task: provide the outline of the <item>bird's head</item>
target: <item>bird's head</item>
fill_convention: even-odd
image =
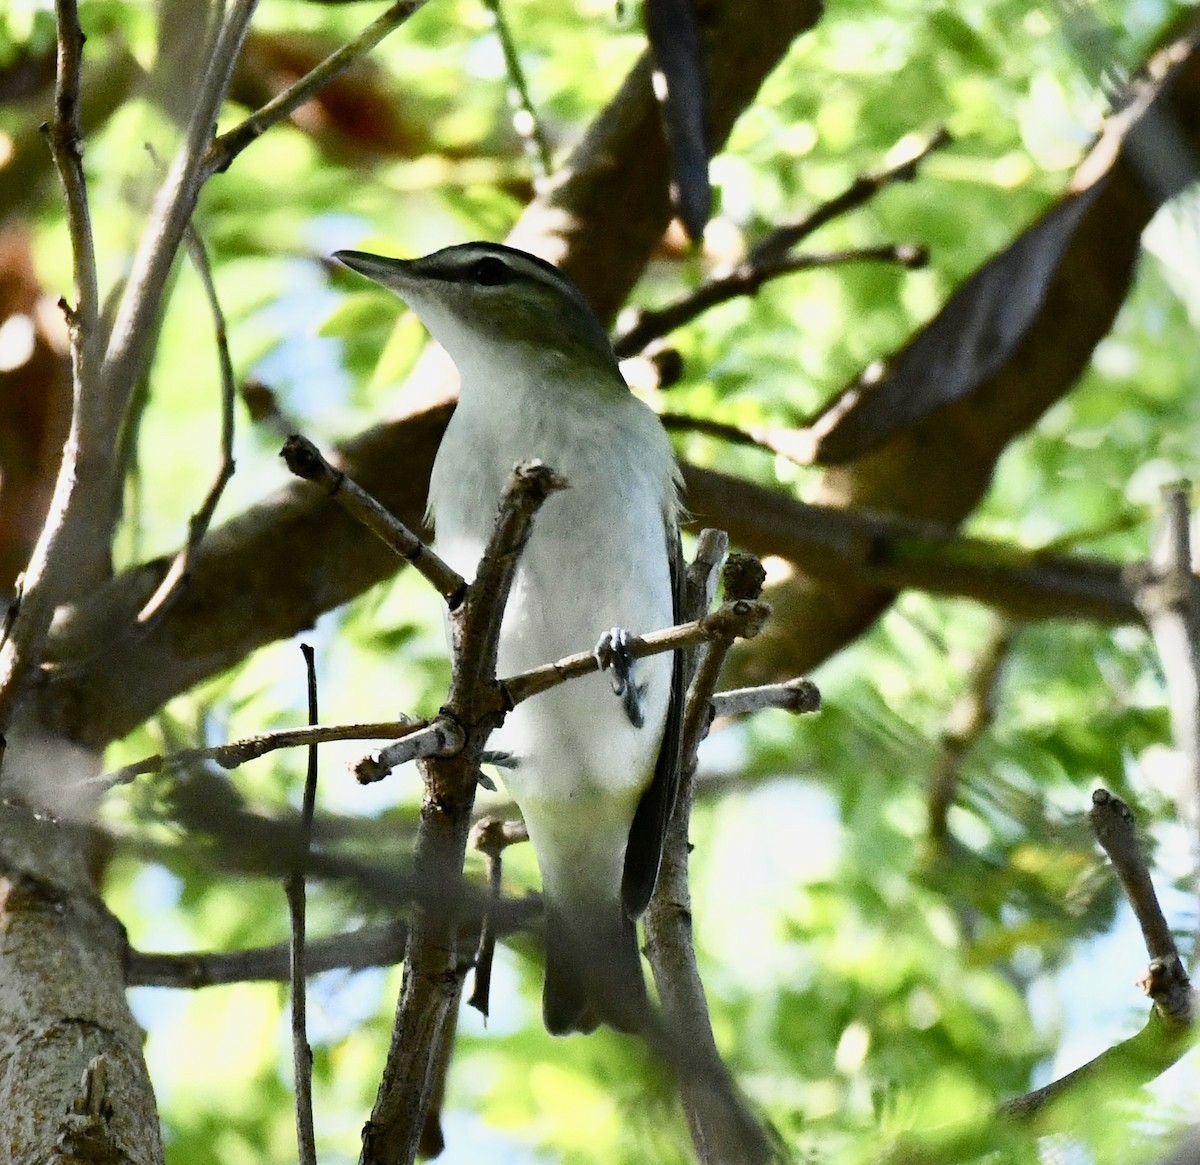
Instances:
[[[394,292],[411,307],[459,367],[462,376],[492,376],[510,362],[519,362],[518,366],[555,364],[565,369],[617,371],[609,338],[580,291],[563,273],[534,255],[500,244],[478,242],[452,246],[413,260],[394,259],[356,251],[337,251],[333,258]]]

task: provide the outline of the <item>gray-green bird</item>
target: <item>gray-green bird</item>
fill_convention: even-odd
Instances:
[[[554,1034],[593,1029],[600,1020],[629,1031],[641,1026],[647,1004],[635,925],[654,888],[677,782],[681,673],[678,659],[662,654],[639,662],[635,681],[623,649],[624,633],[642,634],[678,621],[681,574],[678,471],[667,436],[655,414],[628,391],[605,331],[579,290],[558,269],[527,253],[499,244],[469,243],[407,261],[342,250],[334,258],[395,292],[413,309],[455,362],[461,377],[460,399],[435,459],[428,500],[438,551],[460,574],[473,577],[497,512],[498,501],[515,463],[537,457],[569,479],[570,488],[549,498],[538,515],[514,581],[500,636],[498,667],[502,676],[547,663],[596,643],[614,675],[574,680],[520,704],[491,739],[489,748],[511,752],[515,767],[504,771],[504,781],[522,811],[543,878],[546,934],[545,1024]]]

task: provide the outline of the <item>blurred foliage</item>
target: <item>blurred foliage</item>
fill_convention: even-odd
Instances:
[[[1153,651],[1142,634],[1068,623],[1016,629],[991,724],[964,756],[943,846],[929,842],[927,796],[954,703],[969,687],[996,620],[968,603],[907,594],[869,634],[822,669],[823,713],[798,723],[775,711],[717,733],[703,752],[705,782],[693,829],[698,937],[718,1040],[745,1089],[794,1153],[826,1161],[878,1160],[897,1139],[924,1138],[928,1159],[965,1160],[995,1146],[970,1132],[998,1100],[1024,1091],[1142,1026],[1146,1007],[1129,986],[1143,960],[1135,932],[1121,922],[1120,966],[1096,966],[1094,942],[1127,914],[1085,827],[1089,792],[1099,782],[1137,803],[1164,882],[1183,877],[1163,691]],[[705,256],[659,255],[634,298],[661,304],[783,218],[805,213],[864,173],[903,158],[944,123],[957,139],[905,183],[823,229],[807,246],[817,251],[893,241],[928,245],[932,263],[919,273],[870,264],[799,274],[711,311],[674,337],[687,371],[662,407],[747,426],[801,421],[870,361],[898,347],[981,261],[1008,243],[1060,192],[1105,110],[1100,71],[1134,67],[1184,7],[1161,0],[1031,6],[1018,0],[840,0],[792,50],[712,166],[721,206]],[[386,102],[403,146],[385,153],[346,123],[318,136],[305,121],[270,132],[204,191],[196,221],[211,253],[238,374],[265,382],[288,421],[325,446],[389,413],[424,335],[390,298],[329,267],[325,257],[340,245],[414,253],[473,237],[502,238],[531,192],[531,179],[508,113],[502,55],[481,4],[431,3],[351,78],[351,96]],[[1163,212],[1133,296],[1078,388],[1007,452],[971,531],[1032,547],[1053,543],[1129,560],[1144,554],[1159,485],[1200,475],[1197,237],[1185,206]],[[554,1042],[540,1029],[536,943],[520,936],[499,951],[490,1027],[465,1013],[446,1106],[447,1161],[684,1162],[690,1154],[670,1083],[638,1047],[612,1033]],[[293,1161],[285,990],[258,984],[186,993],[135,991],[173,1164]],[[170,781],[138,784],[111,797],[107,820],[126,845],[109,871],[108,897],[141,950],[227,949],[281,940],[287,929],[278,883],[204,857],[222,838],[187,831]],[[182,264],[166,311],[138,446],[137,488],[120,548],[125,562],[174,549],[217,461],[218,386],[211,325],[194,271]],[[321,620],[311,635],[320,659],[323,720],[366,720],[435,711],[448,674],[438,605],[410,572]],[[560,161],[612,93],[643,45],[636,15],[604,0],[523,0],[508,12],[536,106]],[[310,999],[322,1162],[353,1161],[384,1054],[399,974],[383,971],[320,976]],[[277,644],[183,700],[110,751],[112,766],[163,749],[245,736],[302,719],[305,677],[295,645]],[[122,104],[88,139],[86,158],[104,286],[121,278],[177,130],[147,88]],[[402,854],[411,837],[419,784],[411,771],[364,791],[341,768],[357,746],[327,747],[319,802],[342,852]],[[1107,1121],[1081,1120],[1077,1137],[1041,1145],[1046,1160],[1149,1161],[1174,1115],[1138,1093]],[[81,0],[89,70],[120,41],[152,76],[164,44],[142,0]],[[255,34],[332,47],[366,23],[363,6],[264,0]],[[282,816],[299,804],[303,757],[274,754],[227,775],[231,806]],[[41,276],[53,296],[69,288],[67,236],[48,164],[16,208],[35,232]],[[284,483],[275,433],[239,415],[236,476],[217,517],[228,517]],[[692,434],[678,439],[682,456],[801,492],[811,472]],[[0,11],[0,69],[53,51],[50,7],[20,0]],[[396,905],[314,886],[310,934],[392,914]],[[0,104],[0,146],[47,114],[44,93]],[[514,851],[505,873],[514,894],[538,885],[529,855]]]

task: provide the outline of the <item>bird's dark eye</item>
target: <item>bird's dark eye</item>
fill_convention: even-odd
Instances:
[[[470,268],[471,277],[476,284],[483,286],[495,286],[505,284],[511,281],[513,273],[507,264],[502,260],[494,256],[486,256],[477,260]]]

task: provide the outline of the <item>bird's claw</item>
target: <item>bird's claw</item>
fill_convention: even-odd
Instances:
[[[501,769],[513,770],[520,766],[515,754],[507,751],[485,750],[480,757],[480,765],[491,765]],[[498,791],[494,780],[480,769],[477,773],[478,784],[492,792]]]
[[[613,691],[621,700],[626,715],[632,725],[638,728],[643,727],[644,717],[641,701],[644,689],[634,682],[635,660],[631,653],[629,643],[631,636],[624,628],[614,627],[602,635],[594,651],[594,655],[601,670],[609,673]]]

